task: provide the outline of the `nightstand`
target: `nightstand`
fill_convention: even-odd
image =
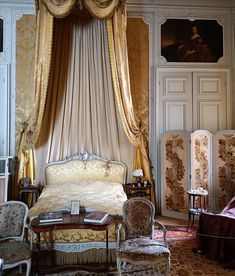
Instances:
[[[132,197],[144,197],[150,200],[151,200],[151,184],[149,183],[146,184],[142,183],[128,183],[124,185],[124,189],[127,195],[127,197],[128,199]]]
[[[19,189],[19,197],[20,201],[22,201],[31,206],[28,207],[32,207],[36,202],[38,197],[39,191],[38,187],[33,185],[23,186],[22,184]],[[32,199],[31,204],[28,203],[29,195],[30,194],[32,194]]]

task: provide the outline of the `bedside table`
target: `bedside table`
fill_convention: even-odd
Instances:
[[[150,200],[151,200],[151,184],[149,183],[146,184],[148,185],[144,185],[144,183],[128,183],[124,185],[124,189],[127,195],[127,197],[128,199],[132,197],[144,197]]]
[[[29,194],[32,194],[32,201],[29,207],[31,207],[36,203],[38,196],[39,191],[37,186],[30,185],[26,186],[20,185],[19,190],[19,197],[20,201],[22,201],[26,203],[28,206],[28,198]]]
[[[188,211],[188,222],[187,231],[190,226],[190,223],[192,228],[194,221],[194,217],[196,216],[200,216],[201,213],[207,211],[206,200],[207,195],[208,197],[208,191],[204,190],[200,191],[201,190],[189,190],[187,191],[188,197],[188,202],[189,206]],[[200,206],[196,206],[196,197],[198,200],[198,205]],[[191,223],[191,220],[191,215],[193,219]]]

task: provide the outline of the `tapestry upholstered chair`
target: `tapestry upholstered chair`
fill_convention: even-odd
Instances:
[[[127,262],[134,265],[138,264],[145,265],[152,265],[155,274],[159,275],[160,271],[159,266],[160,263],[165,263],[165,268],[164,275],[168,275],[170,271],[170,252],[167,245],[166,236],[166,228],[154,219],[155,211],[154,205],[148,199],[137,197],[133,197],[124,202],[123,207],[123,222],[117,225],[117,248],[116,252],[117,258],[117,269],[120,276],[122,272],[122,266],[123,268]],[[154,229],[157,225],[163,232],[163,241],[154,240]],[[123,225],[124,238],[121,241],[121,229]]]
[[[0,204],[0,256],[3,260],[3,270],[19,266],[21,271],[21,264],[26,264],[27,269],[26,272],[26,276],[30,275],[31,263],[31,251],[29,245],[24,240],[24,231],[26,227],[26,222],[28,214],[28,207],[25,203],[18,201],[10,201]]]

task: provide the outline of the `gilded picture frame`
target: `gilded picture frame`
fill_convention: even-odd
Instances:
[[[223,27],[215,20],[205,20],[197,19],[192,21],[188,19],[167,19],[161,26],[161,56],[165,58],[167,62],[177,62],[216,63],[222,58],[224,54],[223,35]]]

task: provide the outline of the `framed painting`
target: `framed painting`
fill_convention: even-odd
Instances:
[[[167,19],[161,26],[161,56],[165,58],[167,62],[194,62],[217,63],[220,58],[223,57],[223,53],[224,49],[223,44],[223,27],[215,20],[197,20],[191,21],[188,19]]]

